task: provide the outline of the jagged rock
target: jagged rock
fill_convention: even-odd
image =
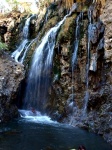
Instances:
[[[99,38],[100,38],[100,35],[104,33],[105,28],[102,22],[99,20],[99,21],[93,24],[90,24],[89,26],[89,30],[90,40],[93,44],[97,43]]]
[[[100,41],[97,47],[98,52],[99,51],[103,49],[104,47],[104,42],[105,44],[104,40],[104,36]]]
[[[91,24],[90,26],[89,24],[89,29],[90,41],[94,44],[97,42],[98,38],[98,32],[97,28],[95,24]]]
[[[21,13],[17,11],[14,11],[10,13],[2,16],[0,22],[0,33],[2,41],[3,43],[4,41],[7,45],[8,46],[8,50],[13,51],[15,49],[16,49],[17,44],[21,41],[22,29],[22,28],[24,25],[25,21],[25,17],[26,17],[29,15],[25,13],[21,14]]]
[[[101,19],[105,25],[105,36],[104,34],[105,42],[105,58],[107,62],[112,62],[112,31],[111,33],[112,29],[112,1],[111,0],[107,0],[106,2],[105,9],[104,7],[103,12],[100,18],[101,18]]]
[[[24,77],[24,66],[15,62],[11,59],[9,55],[3,52],[1,52],[0,57],[0,122],[9,120],[9,119],[13,118],[18,115],[18,113],[16,105],[16,101],[13,100],[15,99],[17,92],[17,90],[21,81]]]

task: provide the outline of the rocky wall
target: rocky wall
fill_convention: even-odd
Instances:
[[[108,142],[112,143],[112,120],[111,116],[112,110],[111,111],[112,105],[112,97],[111,93],[112,91],[111,82],[112,84],[111,69],[112,54],[111,45],[111,16],[112,12],[111,9],[111,5],[109,5],[110,1],[107,1],[105,6],[103,9],[101,3],[98,3],[94,5],[91,5],[92,11],[92,28],[90,34],[90,47],[89,70],[88,77],[89,75],[88,81],[89,85],[87,89],[87,64],[88,58],[87,54],[88,36],[88,27],[89,23],[88,21],[87,10],[88,6],[84,6],[83,9],[85,11],[81,25],[80,42],[79,46],[78,51],[77,63],[73,72],[72,73],[72,68],[71,61],[74,49],[74,45],[76,24],[76,18],[79,13],[79,10],[77,11],[71,16],[67,18],[64,24],[61,28],[59,33],[57,37],[57,41],[55,51],[53,66],[53,83],[51,89],[49,90],[50,98],[50,102],[48,105],[48,109],[52,117],[57,120],[63,122],[68,122],[75,126],[79,126],[81,127],[99,134],[105,138]],[[87,107],[85,111],[85,102],[88,98]],[[87,98],[87,92],[89,93]]]
[[[0,33],[1,41],[6,44],[7,44],[8,48],[8,50],[12,52],[13,51],[15,50],[21,41],[23,27],[25,22],[26,17],[27,17],[30,15],[26,13],[21,14],[19,11],[14,11],[9,13],[8,13],[4,15],[0,15]]]
[[[15,99],[17,95],[17,91],[20,83],[24,77],[24,66],[15,62],[7,53],[0,51],[0,122],[6,121],[10,120],[10,119],[18,116],[18,112]]]

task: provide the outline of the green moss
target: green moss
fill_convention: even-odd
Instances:
[[[7,44],[0,42],[0,50],[4,50],[3,49],[7,50],[8,49]]]
[[[47,30],[51,28],[56,25],[57,22],[59,21],[58,16],[56,16],[52,18],[46,23],[45,30]]]
[[[67,18],[65,22],[61,28],[57,38],[57,42],[59,43],[63,43],[69,41],[71,41],[72,40],[74,36],[75,29],[74,25],[75,27],[74,22],[76,21],[74,21],[76,17],[76,14],[72,15],[72,16]]]
[[[82,12],[87,12],[88,10],[88,6],[84,6],[82,9]]]
[[[30,67],[32,61],[32,57],[37,45],[37,40],[35,40],[31,45],[27,54],[24,62],[24,66],[27,68],[25,68],[28,72],[28,70]]]
[[[48,30],[55,26],[59,20],[58,16],[56,16],[52,18],[48,20],[48,21],[44,27],[40,35],[40,39],[46,34],[44,33],[49,31]]]

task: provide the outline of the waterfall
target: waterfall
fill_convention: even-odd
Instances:
[[[29,33],[30,19],[31,21],[32,16],[30,17],[26,20],[25,25],[23,29],[23,37],[24,39],[28,39]]]
[[[36,38],[32,40],[31,41],[28,45],[28,46],[25,47],[25,50],[22,57],[21,57],[20,61],[23,65],[23,63],[27,53],[30,48],[30,46],[38,39]]]
[[[74,66],[77,62],[77,55],[79,42],[80,32],[80,20],[82,17],[82,12],[77,16],[76,21],[76,25],[75,38],[74,46],[74,50],[72,58],[72,66],[74,69]]]
[[[72,114],[73,113],[75,113],[77,109],[76,108],[75,106],[74,108],[74,86],[73,86],[75,81],[74,80],[74,71],[77,64],[77,59],[79,44],[80,38],[80,34],[81,22],[83,18],[83,12],[82,12],[77,16],[76,20],[76,24],[75,35],[74,47],[74,51],[72,55],[72,100],[69,104],[68,106],[70,109],[70,106],[73,110]],[[72,124],[72,123],[74,119],[74,115],[71,115],[70,118],[70,123],[68,124]]]
[[[27,109],[33,108],[41,112],[41,113],[45,113],[46,110],[45,109],[47,105],[48,93],[50,87],[51,79],[51,74],[53,55],[55,45],[56,37],[58,31],[68,15],[66,15],[63,20],[58,23],[55,27],[51,28],[48,32],[44,37],[42,40],[42,41],[38,47],[36,48],[35,53],[33,58],[31,67],[28,78],[28,84],[26,90],[24,102],[24,108]]]
[[[49,8],[48,6],[45,16],[45,23],[47,23],[48,19]]]
[[[81,21],[83,14],[82,12],[77,16],[76,21],[76,25],[75,36],[74,47],[74,51],[72,57],[72,96],[74,92],[74,86],[73,88],[74,82],[74,70],[76,66],[77,62],[77,57],[79,44],[80,36],[80,31]],[[74,99],[73,97],[72,100]]]
[[[88,34],[87,49],[87,56],[86,71],[86,90],[84,100],[83,115],[86,115],[87,108],[89,97],[89,74],[90,60],[90,44],[91,46],[90,41],[91,37],[92,25],[92,14],[93,8],[91,5],[88,11],[88,17],[89,21],[88,30]]]
[[[25,55],[28,50],[28,49],[30,46],[32,42],[31,40],[31,42],[28,40],[29,36],[29,29],[31,18],[35,16],[34,15],[30,16],[26,21],[23,29],[23,34],[22,39],[23,39],[18,48],[12,53],[11,57],[15,59],[16,62],[20,62],[23,63],[25,56]],[[21,56],[22,55],[24,56]]]

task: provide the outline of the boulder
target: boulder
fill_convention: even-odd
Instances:
[[[17,90],[19,86],[20,83],[24,77],[24,66],[15,62],[9,55],[4,52],[0,52],[0,122],[5,121],[6,121],[17,116],[18,115],[18,111],[16,106],[16,102],[15,99],[17,94]]]

